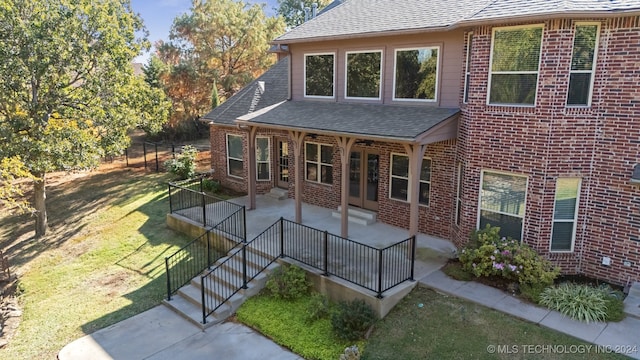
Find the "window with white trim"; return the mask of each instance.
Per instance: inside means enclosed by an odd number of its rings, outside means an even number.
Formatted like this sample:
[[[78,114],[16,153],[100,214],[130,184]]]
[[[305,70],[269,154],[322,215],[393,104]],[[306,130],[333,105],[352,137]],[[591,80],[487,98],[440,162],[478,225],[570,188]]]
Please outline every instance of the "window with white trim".
[[[409,156],[402,154],[391,154],[390,189],[390,198],[398,200],[407,201],[408,199],[409,173]],[[425,205],[429,206],[430,196],[431,162],[431,160],[423,157],[420,175],[419,186],[419,204]]]
[[[569,252],[573,251],[576,228],[578,209],[578,202],[581,184],[581,178],[558,178],[556,184],[556,189],[554,205],[554,213],[550,251]]]
[[[481,184],[479,213],[478,218],[478,228],[483,229],[488,225],[500,227],[500,235],[506,237],[510,237],[514,239],[521,240],[525,213],[525,202],[527,190],[527,177],[513,174],[483,171]]]
[[[471,72],[470,68],[471,64],[471,52],[473,36],[473,32],[469,32],[467,36],[467,42],[465,72],[465,78],[464,89],[463,102],[468,104],[469,92],[470,76]]]
[[[594,79],[595,63],[597,50],[599,29],[599,24],[576,24],[575,31],[568,93],[567,100],[567,106],[590,106]]]
[[[395,68],[393,100],[412,100],[435,101],[436,97],[438,81],[438,63],[439,47],[424,47],[422,48],[400,49],[395,50]]]
[[[332,53],[326,53],[324,54],[309,54],[305,55],[304,82],[304,93],[306,97],[310,97],[333,98],[335,93],[335,55]]]
[[[333,146],[329,145],[309,142],[305,142],[305,176],[307,181],[325,184],[333,184],[333,164],[332,160],[333,156]]]
[[[256,137],[256,180],[261,181],[267,181],[271,179],[270,174],[270,137]]]
[[[543,24],[533,26],[525,26],[498,28],[493,28],[488,104],[499,105],[514,105],[531,106],[535,105],[542,42]]]
[[[228,175],[234,177],[243,178],[243,147],[242,136],[231,134],[227,134],[227,165]]]
[[[382,51],[359,51],[357,52],[346,52],[346,83],[345,98],[368,99],[381,99],[382,61]]]

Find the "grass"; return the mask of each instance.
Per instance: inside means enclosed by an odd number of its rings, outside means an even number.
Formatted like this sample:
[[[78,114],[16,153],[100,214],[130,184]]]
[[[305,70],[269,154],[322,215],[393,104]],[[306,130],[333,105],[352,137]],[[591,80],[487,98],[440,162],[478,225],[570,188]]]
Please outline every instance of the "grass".
[[[345,348],[355,344],[337,338],[333,333],[330,320],[328,317],[313,321],[309,320],[309,316],[307,310],[312,298],[308,296],[293,301],[279,300],[264,294],[248,299],[237,312],[237,319],[242,322],[256,329],[271,338],[279,344],[290,349],[306,359],[334,360],[339,358]],[[361,341],[358,348],[362,349]]]
[[[418,286],[393,309],[384,319],[377,323],[362,356],[362,360],[389,359],[511,359],[555,359],[560,356],[565,359],[625,359],[623,355],[597,353],[592,344],[586,343],[572,337],[467,301],[439,294],[428,289]],[[526,345],[559,345],[558,349],[571,349],[571,345],[582,346],[582,350],[592,348],[585,353],[564,353],[560,355],[551,351],[527,353]],[[502,350],[491,353],[487,350],[491,346],[501,346]]]
[[[49,232],[45,238],[38,240],[33,239],[32,220],[27,217],[0,215],[0,246],[7,251],[11,265],[19,277],[19,301],[23,310],[21,324],[8,346],[0,350],[0,358],[13,359],[35,359],[54,358],[62,347],[75,339],[115,323],[159,304],[165,293],[164,257],[171,254],[190,239],[167,228],[164,220],[169,208],[166,183],[171,178],[164,174],[158,174],[129,169],[113,169],[108,171],[51,178],[48,193]]]

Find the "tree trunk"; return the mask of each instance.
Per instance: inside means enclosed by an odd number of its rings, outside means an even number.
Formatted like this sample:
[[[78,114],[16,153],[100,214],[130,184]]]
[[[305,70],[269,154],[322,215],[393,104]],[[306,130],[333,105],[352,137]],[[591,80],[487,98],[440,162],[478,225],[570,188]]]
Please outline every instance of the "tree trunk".
[[[38,179],[34,181],[34,207],[36,211],[35,236],[37,238],[41,238],[46,234],[47,226],[46,194],[45,189],[45,173],[35,174],[38,178]]]

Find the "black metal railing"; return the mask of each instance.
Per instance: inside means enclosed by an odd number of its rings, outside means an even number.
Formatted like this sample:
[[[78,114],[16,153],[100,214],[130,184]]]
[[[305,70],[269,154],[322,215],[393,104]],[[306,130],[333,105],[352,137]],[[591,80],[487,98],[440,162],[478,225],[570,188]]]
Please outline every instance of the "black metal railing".
[[[202,179],[197,179],[176,183],[169,183],[169,193],[170,213],[180,215],[202,224],[205,228],[209,227],[218,231],[236,241],[246,241],[245,207],[212,195],[205,193],[202,188]]]
[[[167,279],[167,299],[171,301],[171,295],[175,294],[180,288],[188,283],[205,269],[211,266],[217,261],[220,256],[221,252],[216,249],[221,248],[215,246],[214,242],[221,239],[216,235],[207,231],[171,255],[165,258],[165,267]]]
[[[382,293],[408,280],[413,280],[414,274],[415,252],[415,235],[409,238],[384,248],[380,249],[320,230],[303,225],[281,218],[281,242],[282,246],[281,255],[285,256],[322,271],[324,275],[332,275],[354,284],[375,292],[378,297],[382,297]]]
[[[254,279],[280,257],[280,235],[281,223],[279,220],[248,243],[240,243],[230,250],[226,258],[220,262],[206,274],[201,277],[202,313],[202,323],[205,325],[207,317],[213,313],[242,289],[246,289],[248,283]]]
[[[216,226],[166,260],[168,298],[180,288],[209,266],[210,271],[201,276],[202,314],[202,322],[206,323],[208,317],[249,283],[280,257],[287,257],[319,270],[326,276],[334,276],[374,292],[381,299],[384,292],[408,280],[414,281],[415,247],[415,235],[382,249],[377,248],[335,235],[327,232],[281,218],[250,242],[238,241],[214,267],[209,258],[205,261],[202,255],[191,255],[204,253],[198,247],[203,241],[196,241],[207,235],[206,246],[211,247],[210,237],[216,237],[213,231],[218,230]],[[187,264],[181,268],[175,263],[186,260]],[[171,269],[180,269],[171,273]]]

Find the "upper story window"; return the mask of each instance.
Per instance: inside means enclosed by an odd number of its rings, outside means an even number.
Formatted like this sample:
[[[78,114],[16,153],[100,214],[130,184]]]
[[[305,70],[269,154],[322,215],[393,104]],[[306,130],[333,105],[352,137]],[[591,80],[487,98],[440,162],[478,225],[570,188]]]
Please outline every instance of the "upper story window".
[[[381,78],[382,72],[381,68],[382,60],[382,51],[369,51],[365,52],[346,52],[346,98],[381,99]]]
[[[321,97],[330,98],[334,97],[335,89],[335,56],[332,52],[325,54],[309,54],[305,55],[305,73],[304,77],[305,81],[305,97]]]
[[[513,105],[534,106],[535,102],[542,42],[543,25],[534,25],[536,26],[495,28],[493,31],[489,93],[488,104],[499,105]]]
[[[423,47],[425,48],[401,49],[395,50],[395,70],[393,100],[414,100],[435,101],[438,79],[438,63],[439,47]]]
[[[465,76],[464,91],[463,102],[468,104],[469,92],[469,88],[471,69],[471,52],[473,36],[473,33],[469,33],[467,36],[466,62],[465,65]]]
[[[575,30],[572,59],[570,74],[569,89],[567,99],[567,105],[572,106],[590,106],[594,78],[595,62],[598,43],[599,24],[577,24]]]

